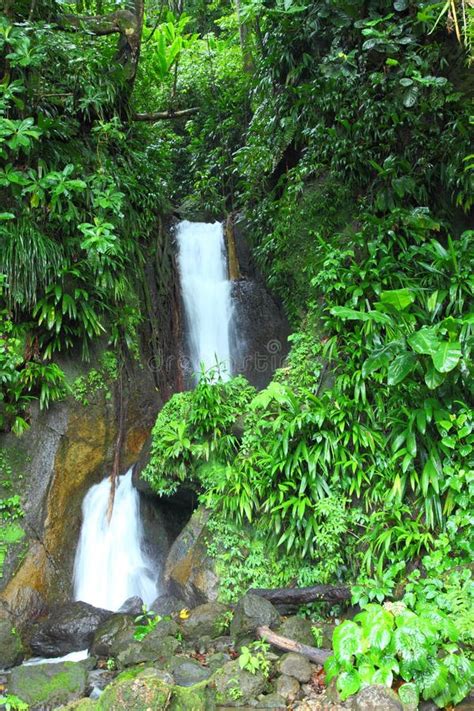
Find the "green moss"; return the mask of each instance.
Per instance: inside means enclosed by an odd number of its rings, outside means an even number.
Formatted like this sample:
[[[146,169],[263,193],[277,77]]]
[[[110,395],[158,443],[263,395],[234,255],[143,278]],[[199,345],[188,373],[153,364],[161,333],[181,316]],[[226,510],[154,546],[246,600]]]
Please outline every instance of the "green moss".
[[[98,708],[101,711],[114,711],[117,709],[127,709],[127,711],[146,711],[149,709],[167,709],[173,688],[154,676],[142,676],[138,675],[134,678],[122,679],[117,679],[105,689],[98,702]]]
[[[9,547],[18,544],[23,541],[26,534],[22,527],[16,523],[11,523],[13,524],[0,525],[0,579],[3,575],[3,565],[8,552]]]
[[[210,711],[215,708],[215,701],[211,690],[208,684],[208,680],[206,680],[190,687],[174,687],[171,702],[169,708],[170,711]]]
[[[9,686],[11,692],[23,699],[32,706],[47,705],[60,705],[80,696],[85,692],[87,678],[87,672],[84,664],[71,662],[65,662],[58,664],[47,664],[25,667],[17,667],[12,670]]]

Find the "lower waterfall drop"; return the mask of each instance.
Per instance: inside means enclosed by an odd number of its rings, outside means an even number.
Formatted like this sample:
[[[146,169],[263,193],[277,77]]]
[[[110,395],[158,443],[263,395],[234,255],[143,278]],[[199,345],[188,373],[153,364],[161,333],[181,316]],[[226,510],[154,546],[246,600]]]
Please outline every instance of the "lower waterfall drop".
[[[117,479],[114,503],[110,523],[107,517],[111,483],[108,477],[90,489],[85,497],[82,508],[83,518],[79,543],[76,554],[74,568],[74,598],[98,607],[116,611],[129,597],[138,596],[149,606],[157,596],[156,574],[142,547],[143,531],[140,516],[140,505],[139,494],[132,483],[132,469]]]

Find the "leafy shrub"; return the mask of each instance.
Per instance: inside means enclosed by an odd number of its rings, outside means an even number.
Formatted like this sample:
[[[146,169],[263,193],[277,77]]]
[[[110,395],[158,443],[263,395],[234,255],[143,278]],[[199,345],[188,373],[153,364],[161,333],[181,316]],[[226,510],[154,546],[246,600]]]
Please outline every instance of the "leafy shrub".
[[[328,682],[337,675],[336,685],[343,700],[369,684],[380,684],[390,687],[396,679],[401,679],[403,683],[398,692],[401,700],[412,708],[417,708],[419,698],[432,699],[441,707],[461,701],[468,694],[473,682],[474,666],[458,646],[459,633],[455,625],[433,605],[426,605],[416,614],[408,610],[403,603],[388,603],[384,606],[371,604],[351,621],[344,621],[335,629],[333,637],[333,654],[325,664],[326,678]]]

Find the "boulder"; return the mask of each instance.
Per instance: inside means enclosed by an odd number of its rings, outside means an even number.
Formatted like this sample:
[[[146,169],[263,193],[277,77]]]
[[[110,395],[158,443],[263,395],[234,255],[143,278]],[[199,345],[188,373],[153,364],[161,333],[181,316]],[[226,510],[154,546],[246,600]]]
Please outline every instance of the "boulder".
[[[182,629],[185,638],[189,640],[194,639],[198,639],[204,636],[215,638],[219,637],[225,629],[226,624],[226,620],[225,616],[229,609],[227,606],[216,602],[210,602],[199,606],[191,610],[189,617],[182,622]]]
[[[285,699],[289,701],[294,701],[297,697],[300,690],[300,685],[297,679],[291,676],[285,675],[287,674],[283,674],[277,679],[276,686],[276,690],[279,695]]]
[[[163,636],[159,634],[154,630],[147,635],[143,640],[139,641],[134,640],[124,646],[118,651],[114,651],[114,656],[120,669],[145,662],[149,662],[156,661],[165,663],[180,649],[181,645],[178,639],[172,636]]]
[[[216,691],[216,700],[219,706],[244,706],[257,697],[265,688],[266,680],[259,670],[253,674],[241,668],[237,659],[226,664],[213,675],[210,682]]]
[[[272,693],[270,694],[262,695],[257,704],[256,703],[256,708],[261,709],[278,709],[282,711],[285,711],[287,707],[285,700],[280,694],[276,693]]]
[[[214,711],[215,707],[214,695],[212,690],[208,687],[207,682],[202,682],[190,687],[175,686],[173,690],[169,711]]]
[[[160,672],[152,668],[148,668],[133,676],[119,675],[104,691],[98,701],[98,710],[103,711],[117,711],[121,709],[128,711],[145,711],[149,709],[167,709],[172,693],[172,686],[164,682],[161,677]]]
[[[224,652],[216,652],[212,654],[207,658],[207,663],[212,672],[213,672],[222,667],[226,663],[231,660],[231,656]]]
[[[52,709],[80,698],[86,694],[87,682],[88,662],[63,662],[61,663],[49,663],[27,666],[14,667],[11,672],[8,687],[9,693],[18,697],[30,705],[31,711],[47,709]]]
[[[157,597],[155,601],[152,604],[150,609],[154,611],[155,613],[163,616],[175,614],[188,606],[183,599],[171,594],[164,594]]]
[[[190,660],[183,660],[180,664],[173,665],[172,672],[175,682],[178,686],[188,687],[192,686],[209,678],[212,672],[209,668],[204,667],[197,662]]]
[[[5,669],[20,664],[24,657],[24,652],[22,643],[20,637],[8,619],[0,619],[0,667]]]
[[[403,711],[403,705],[394,691],[382,685],[373,685],[362,689],[357,695],[353,697],[350,703],[350,707],[351,711]]]
[[[280,622],[280,617],[274,606],[268,600],[253,594],[249,593],[240,599],[235,609],[233,618],[230,627],[230,635],[235,641],[239,642],[253,635],[259,626],[267,626],[271,628],[277,627]]]
[[[92,641],[95,632],[100,625],[114,613],[110,611],[97,608],[84,602],[71,602],[59,607],[47,618],[32,625],[29,634],[29,646],[34,654],[41,657],[60,657],[74,651],[78,651],[89,647]]]
[[[95,632],[90,649],[91,654],[98,657],[113,657],[115,653],[122,648],[124,642],[127,644],[133,641],[133,636],[136,629],[133,619],[127,614],[118,613],[113,615],[99,626]]]
[[[288,676],[293,677],[302,683],[306,683],[311,679],[312,673],[312,666],[305,656],[291,652],[282,656],[278,663],[278,668],[281,674],[284,674]]]
[[[314,638],[311,630],[312,626],[316,626],[310,620],[294,615],[296,616],[291,616],[284,620],[278,630],[278,633],[285,637],[306,645],[313,646],[315,645]]]
[[[119,609],[118,612],[121,613],[136,616],[142,613],[143,607],[143,600],[138,596],[134,596],[127,599]]]
[[[187,606],[192,607],[207,602],[216,600],[218,595],[218,578],[215,568],[215,561],[207,554],[207,541],[208,533],[206,525],[209,517],[209,511],[201,507],[196,510],[171,547],[166,560],[163,578],[169,592],[185,600]]]

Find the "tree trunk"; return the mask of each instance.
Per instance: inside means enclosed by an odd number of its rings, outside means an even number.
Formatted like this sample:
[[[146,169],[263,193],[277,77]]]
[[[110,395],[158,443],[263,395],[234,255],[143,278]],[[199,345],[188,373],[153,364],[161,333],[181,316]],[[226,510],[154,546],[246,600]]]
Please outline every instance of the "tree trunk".
[[[328,602],[343,602],[350,601],[351,597],[350,589],[344,586],[323,585],[300,588],[260,589],[252,589],[248,592],[263,597],[276,605],[299,605],[308,603],[321,601]]]

